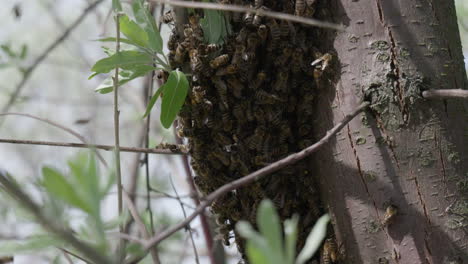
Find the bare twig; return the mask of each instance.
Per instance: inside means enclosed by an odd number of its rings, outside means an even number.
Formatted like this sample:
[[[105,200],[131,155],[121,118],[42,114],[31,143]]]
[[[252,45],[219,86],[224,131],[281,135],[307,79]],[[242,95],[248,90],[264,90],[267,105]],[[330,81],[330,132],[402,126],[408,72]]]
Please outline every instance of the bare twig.
[[[110,151],[114,150],[115,146],[109,145],[89,144],[71,143],[59,142],[43,141],[27,140],[5,139],[0,139],[0,143],[22,144],[31,145],[37,145],[52,146],[61,147],[84,148],[92,148]],[[184,151],[174,151],[169,149],[157,148],[147,149],[149,148],[127,147],[120,147],[120,152],[144,153],[154,154],[175,155],[184,155],[187,153]]]
[[[38,205],[24,192],[20,188],[4,170],[0,170],[0,187],[12,197],[22,206],[35,216],[40,225],[47,230],[71,245],[84,256],[92,262],[95,263],[109,264],[114,263],[106,256],[102,255],[89,245],[78,239],[68,230],[64,228],[59,224],[57,223],[57,219],[51,219],[42,213],[45,211]]]
[[[84,19],[87,15],[101,3],[104,1],[102,0],[97,0],[89,5],[75,21],[50,45],[44,51],[25,71],[22,79],[13,92],[7,104],[3,107],[2,112],[7,112],[16,100],[18,97],[21,91],[29,79],[33,72],[42,61],[59,45],[66,39],[69,35]]]
[[[36,116],[30,114],[24,113],[6,112],[8,113],[0,113],[0,116],[6,116],[13,115],[26,117],[38,120],[58,128],[69,133],[77,138],[85,144],[88,145],[87,141],[84,136],[81,135],[77,132],[58,123],[45,118],[43,118]],[[96,155],[99,159],[104,165],[106,167],[108,166],[107,163],[103,157],[96,151],[94,151]]]
[[[63,254],[65,258],[69,264],[73,264],[73,262],[68,253],[64,251],[62,251]]]
[[[72,256],[86,263],[90,263],[89,261],[78,255],[64,248],[58,247],[58,250],[59,248],[62,252],[67,253],[67,254]]]
[[[438,90],[427,90],[422,92],[422,96],[427,99],[468,99],[468,90],[458,89],[442,89]]]
[[[200,264],[198,253],[197,251],[195,242],[193,237],[193,233],[191,229],[190,224],[187,225],[187,231],[188,229],[190,239],[192,244],[193,252],[194,250],[195,262],[198,264]],[[173,190],[175,194],[177,201],[178,201],[180,206],[183,213],[184,218],[188,217],[187,216],[186,211],[182,202],[178,194],[177,189],[176,189],[171,176],[169,176],[170,183]]]
[[[149,239],[150,238],[150,234],[148,231],[135,206],[131,199],[125,190],[123,190],[123,197],[127,204],[129,211],[136,223],[138,228],[145,239]],[[153,260],[153,263],[157,264],[160,263],[159,257],[157,252],[156,247],[151,247],[153,248],[149,249],[151,256]]]
[[[151,207],[151,201],[150,196],[151,188],[150,184],[149,159],[149,155],[145,154],[144,156],[145,170],[146,194],[147,192],[146,205],[146,209],[149,214],[150,218],[150,222],[151,234],[154,234],[154,228],[153,213]],[[146,87],[145,105],[148,105],[152,95],[153,91],[155,71],[151,71],[148,77],[148,84]],[[151,113],[149,113],[145,121],[145,126],[144,143],[146,148],[150,147],[149,146],[150,125],[151,117]],[[158,88],[163,84],[158,84]]]
[[[179,230],[186,227],[195,217],[203,212],[214,200],[227,193],[259,179],[283,168],[289,165],[291,165],[305,158],[319,149],[335,135],[355,117],[366,109],[371,104],[368,102],[364,102],[356,109],[351,113],[345,116],[342,121],[335,126],[330,130],[327,133],[324,137],[314,144],[299,152],[290,155],[265,167],[232,182],[225,184],[207,196],[205,198],[195,210],[194,212],[185,219],[177,224],[156,235],[149,240],[145,241],[144,245],[144,249],[147,250],[155,245],[159,243]],[[135,263],[132,259],[129,263]]]
[[[213,238],[209,223],[205,212],[202,212],[199,216],[204,237],[207,248],[208,254],[211,264],[215,264],[216,262],[214,255],[213,248],[214,248],[213,244]],[[186,182],[188,183],[191,196],[196,206],[200,206],[200,198],[194,182],[190,167],[189,159],[188,155],[181,158],[185,172],[186,176]],[[174,127],[174,134],[177,144],[183,144],[182,139],[177,135],[176,131],[176,127]]]
[[[221,10],[225,11],[245,13],[255,13],[259,15],[273,18],[283,20],[305,24],[307,25],[343,31],[345,30],[344,26],[332,23],[309,18],[302,17],[280,12],[271,11],[260,9],[256,9],[244,6],[223,4],[212,3],[202,2],[193,2],[173,0],[148,0],[151,2],[156,2],[163,3],[174,6],[179,7],[191,8],[206,9]]]
[[[122,178],[121,174],[120,153],[119,118],[120,113],[119,109],[118,100],[118,93],[119,83],[118,85],[119,77],[119,67],[115,67],[115,74],[113,78],[114,90],[114,131],[115,147],[114,151],[115,155],[116,173],[117,179],[118,203],[118,216],[122,215],[123,206],[122,203]],[[116,54],[120,53],[120,15],[118,12],[115,16],[116,30]],[[119,257],[119,263],[122,263],[122,260],[125,258],[124,253],[124,241],[121,239],[119,239],[118,253]],[[121,222],[119,225],[119,230],[122,234],[124,231],[124,226]]]

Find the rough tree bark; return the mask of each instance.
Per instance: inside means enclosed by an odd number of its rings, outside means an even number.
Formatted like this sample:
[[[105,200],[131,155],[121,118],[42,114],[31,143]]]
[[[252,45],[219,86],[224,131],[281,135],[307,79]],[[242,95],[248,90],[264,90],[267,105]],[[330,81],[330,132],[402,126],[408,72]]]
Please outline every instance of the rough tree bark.
[[[466,89],[466,77],[453,0],[333,0],[332,21],[347,25],[347,31],[327,36],[328,49],[336,51],[338,80],[333,81],[335,89],[326,90],[318,99],[315,112],[319,114],[314,125],[317,139],[338,120],[358,105],[363,97],[372,102],[372,111],[351,122],[331,144],[315,156],[321,188],[322,196],[333,216],[335,232],[340,246],[346,249],[346,263],[468,263],[468,202],[467,197],[468,183],[468,106],[465,102],[454,100],[425,100],[420,96],[423,89]],[[386,210],[391,204],[397,208],[397,214],[386,224]]]

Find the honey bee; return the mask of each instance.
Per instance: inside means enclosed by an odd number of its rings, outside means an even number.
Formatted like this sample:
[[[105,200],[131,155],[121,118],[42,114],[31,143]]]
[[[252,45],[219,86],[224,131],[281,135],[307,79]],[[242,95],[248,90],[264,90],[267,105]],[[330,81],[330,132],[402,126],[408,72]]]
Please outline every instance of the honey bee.
[[[223,127],[224,131],[228,132],[232,130],[233,124],[233,120],[231,118],[230,114],[228,112],[224,112],[222,115],[222,117]]]
[[[279,126],[282,120],[282,111],[278,110],[277,111],[269,110],[266,114],[269,122],[274,126]]]
[[[279,123],[280,131],[280,132],[278,136],[278,141],[281,143],[285,143],[292,135],[292,131],[290,125],[286,122],[282,121],[280,125]]]
[[[313,7],[313,6],[316,2],[318,0],[306,0],[306,5],[309,7]]]
[[[265,134],[265,128],[261,126],[260,126],[256,128],[253,135],[246,139],[246,144],[249,149],[254,150],[260,150],[263,145],[263,141]]]
[[[228,145],[234,144],[231,138],[225,134],[221,132],[218,132],[213,135],[213,140],[219,144],[223,146]]]
[[[322,248],[321,260],[321,264],[328,264],[335,263],[338,259],[338,255],[337,246],[335,241],[333,238],[330,238],[326,239]]]
[[[202,72],[204,67],[198,55],[198,50],[194,49],[193,49],[189,51],[190,65],[193,72],[197,72],[198,73]]]
[[[290,60],[291,54],[292,56],[293,51],[291,47],[287,46],[288,47],[283,48],[283,51],[281,55],[277,57],[277,58],[274,64],[276,65],[274,66],[286,66]]]
[[[161,18],[160,21],[166,24],[168,24],[175,21],[174,16],[172,10],[167,11]]]
[[[248,121],[254,121],[255,117],[253,113],[252,108],[250,101],[246,100],[243,100],[240,104],[241,106],[244,111],[246,117]]]
[[[304,14],[305,8],[305,0],[296,0],[295,7],[295,15],[300,16],[302,16]]]
[[[244,44],[248,34],[249,34],[249,30],[245,27],[243,27],[239,32],[237,35],[235,39],[237,43],[241,45]]]
[[[217,57],[210,61],[210,63],[209,63],[211,68],[216,69],[222,66],[227,64],[229,61],[229,56],[228,54],[224,54]]]
[[[321,70],[321,71],[325,71],[329,66],[333,58],[333,57],[331,54],[327,53],[312,62],[311,65],[312,66]],[[317,67],[318,66],[320,67]]]
[[[296,48],[292,54],[291,72],[294,73],[299,73],[303,64],[303,52],[301,48]]]
[[[388,205],[385,212],[382,223],[383,226],[387,226],[394,222],[395,217],[398,213],[398,209],[396,206],[392,205]]]
[[[289,34],[291,30],[292,26],[288,21],[282,21],[280,24],[280,35],[283,37],[287,37]]]
[[[176,50],[175,49],[174,61],[179,64],[183,63],[185,59],[187,52],[186,48],[182,44],[178,44]]]
[[[240,122],[244,123],[245,117],[246,119],[245,115],[244,111],[246,111],[242,108],[242,104],[236,104],[233,109],[233,114],[235,118],[236,118],[238,122]]]
[[[236,47],[234,53],[232,57],[231,64],[234,65],[240,65],[242,60],[242,56],[245,52],[245,46],[241,45],[236,45]]]
[[[248,166],[241,160],[239,154],[237,153],[231,153],[231,165],[230,169],[231,171],[235,171],[235,170],[239,171],[241,175],[247,175],[249,172]]]
[[[263,44],[266,40],[268,36],[268,30],[267,26],[262,24],[261,26],[260,24],[257,30],[257,33],[260,38],[260,39]]]
[[[266,72],[262,71],[258,72],[255,79],[250,83],[249,88],[253,90],[256,90],[260,88],[267,78],[267,76]]]
[[[220,160],[223,165],[228,166],[230,165],[230,155],[226,152],[219,149],[212,151],[212,152],[215,157],[219,160]],[[226,182],[226,183],[230,181],[230,179]]]
[[[239,99],[242,97],[242,92],[244,88],[244,85],[236,78],[229,78],[226,80],[228,85],[234,96],[235,97]]]
[[[207,53],[211,53],[219,51],[222,49],[222,45],[220,44],[209,44],[207,45],[206,46],[206,51]]]
[[[289,73],[286,71],[281,71],[277,74],[277,78],[273,84],[273,88],[275,91],[287,93],[288,89],[288,87],[287,82],[289,77]]]
[[[225,66],[227,67],[220,68],[216,71],[215,75],[218,76],[232,75],[237,73],[239,69],[238,70],[238,66],[234,64],[230,64],[230,65]]]
[[[247,40],[247,50],[252,52],[256,52],[255,51],[258,46],[260,42],[260,40],[258,34],[254,33],[252,33],[248,35]]]
[[[274,51],[277,47],[278,46],[281,34],[281,31],[277,22],[273,19],[271,19],[267,24],[267,25],[269,28],[271,39],[270,45],[268,46],[268,50],[270,51]]]
[[[211,117],[207,117],[204,122],[204,125],[209,128],[212,129],[214,129],[216,126],[216,121]]]
[[[189,15],[188,20],[191,28],[195,30],[196,29],[201,28],[200,23],[200,17],[195,13],[191,13],[193,14]]]
[[[202,103],[204,98],[206,94],[206,90],[201,86],[194,86],[192,89],[191,97],[192,101],[191,103],[194,104],[198,104]]]
[[[234,237],[232,234],[232,227],[228,226],[230,225],[222,224],[224,225],[219,225],[219,226],[216,231],[219,233],[219,234],[215,236],[215,240],[222,240],[224,245],[227,246],[231,246],[230,239]]]
[[[216,157],[214,152],[212,151],[208,152],[207,151],[206,157],[205,157],[208,161],[211,166],[216,170],[219,171],[223,169],[223,165],[217,157]],[[217,187],[219,186],[215,186],[215,188]],[[218,184],[221,185],[223,184]],[[208,174],[207,176],[209,176]]]
[[[268,93],[261,89],[258,89],[255,93],[255,99],[256,99],[255,103],[260,104],[274,104],[283,101],[282,99],[277,96],[273,94]]]
[[[263,15],[262,15],[257,11],[253,18],[252,25],[256,27],[260,26],[262,22],[263,18]],[[264,6],[261,6],[255,9],[262,10],[268,10],[268,8]]]
[[[171,51],[175,51],[177,47],[177,43],[178,39],[177,34],[173,34],[175,33],[171,34],[167,43],[168,49]]]
[[[220,102],[224,109],[225,110],[229,109],[228,103],[227,92],[228,89],[226,83],[220,78],[216,76],[215,76],[211,79],[218,93],[220,98]]]
[[[254,16],[256,16],[252,13],[246,13],[243,18],[243,23],[244,21],[245,25],[249,25],[248,26],[253,24]]]
[[[303,139],[299,141],[298,145],[301,150],[306,148],[310,146],[314,143],[311,139]]]
[[[303,137],[311,134],[312,132],[312,126],[309,124],[301,124],[299,127],[298,131],[298,135],[301,137]]]

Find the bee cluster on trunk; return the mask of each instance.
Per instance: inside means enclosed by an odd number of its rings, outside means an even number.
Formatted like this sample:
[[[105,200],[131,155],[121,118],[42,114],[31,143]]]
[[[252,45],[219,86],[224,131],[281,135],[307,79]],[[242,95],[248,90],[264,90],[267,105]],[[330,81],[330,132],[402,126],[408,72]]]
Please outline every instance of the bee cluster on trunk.
[[[170,64],[175,68],[189,69],[191,75],[191,90],[181,111],[178,123],[178,135],[188,139],[191,157],[191,165],[196,173],[195,182],[201,192],[207,194],[225,184],[248,174],[288,155],[303,149],[314,143],[312,135],[313,105],[320,81],[320,77],[328,61],[319,59],[325,57],[316,47],[322,31],[316,28],[261,16],[255,13],[224,13],[233,31],[222,44],[206,44],[199,21],[200,15],[190,14],[182,35],[173,32],[168,43]],[[306,160],[283,169],[273,175],[227,194],[214,202],[211,208],[216,217],[220,232],[226,245],[230,245],[230,240],[233,236],[240,250],[244,253],[244,242],[235,234],[234,227],[239,220],[246,220],[255,225],[257,208],[262,199],[269,198],[274,202],[282,220],[289,218],[294,214],[300,215],[298,247],[303,247],[307,234],[322,214],[317,187]],[[270,10],[311,17],[325,5],[318,0],[257,0],[253,1],[237,0],[225,0],[221,3],[248,5],[256,9]]]

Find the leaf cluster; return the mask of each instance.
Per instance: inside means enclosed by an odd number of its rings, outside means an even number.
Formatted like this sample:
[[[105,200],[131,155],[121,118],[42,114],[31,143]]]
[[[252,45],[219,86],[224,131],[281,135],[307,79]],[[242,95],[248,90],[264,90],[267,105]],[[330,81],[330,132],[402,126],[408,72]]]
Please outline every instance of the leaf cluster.
[[[281,230],[281,226],[280,219],[271,201],[269,200],[263,200],[259,207],[257,215],[257,223],[260,233],[256,231],[248,222],[242,221],[237,224],[236,229],[241,236],[247,239],[247,248],[246,250],[249,261],[254,264],[303,264],[312,257],[316,253],[326,236],[326,231],[328,223],[330,219],[328,215],[321,216],[310,233],[307,239],[304,247],[296,258],[296,246],[298,218],[297,216],[284,221],[284,231]]]
[[[152,15],[145,4],[145,0],[136,0],[132,2],[133,20],[127,15],[122,13],[118,13],[116,19],[118,21],[120,31],[126,38],[119,38],[109,37],[98,40],[102,42],[114,42],[119,41],[128,45],[129,48],[116,52],[106,48],[105,51],[108,56],[96,62],[92,69],[94,73],[89,77],[92,78],[98,74],[105,74],[110,72],[116,68],[120,68],[118,82],[119,86],[137,78],[145,75],[154,70],[162,70],[170,73],[168,79],[156,92],[151,99],[144,116],[148,115],[158,98],[162,97],[161,118],[161,122],[165,128],[169,128],[175,119],[183,104],[188,92],[189,84],[185,74],[177,70],[172,70],[166,57],[163,53],[163,41],[158,28]],[[94,90],[103,94],[112,92],[114,88],[112,76],[109,76],[105,81]],[[113,0],[113,9],[118,12],[123,11],[119,1]]]

